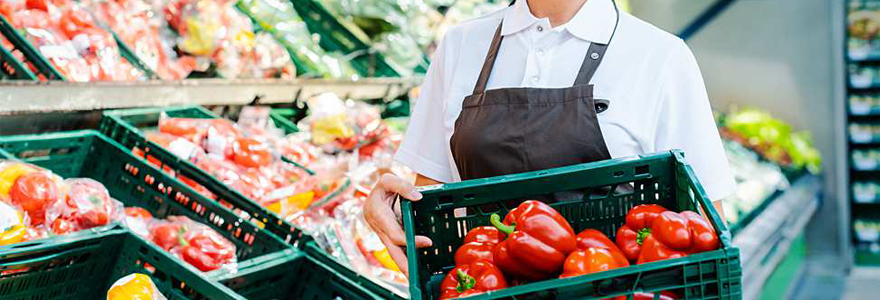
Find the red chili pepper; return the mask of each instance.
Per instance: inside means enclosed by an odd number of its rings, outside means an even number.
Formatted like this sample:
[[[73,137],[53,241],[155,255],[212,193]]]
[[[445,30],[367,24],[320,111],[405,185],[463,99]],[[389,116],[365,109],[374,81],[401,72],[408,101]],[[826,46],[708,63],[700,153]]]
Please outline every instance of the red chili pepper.
[[[626,224],[619,229],[617,235],[617,243],[630,261],[634,260],[638,263],[643,263],[681,257],[691,254],[717,249],[719,244],[718,237],[710,223],[705,219],[694,212],[688,211],[677,213],[668,211],[657,205],[641,205],[633,208],[627,215]]]
[[[584,250],[579,250],[571,253],[567,258],[564,264],[563,271],[559,278],[564,278],[577,276],[595,273],[609,270],[628,266],[628,262],[626,265],[620,264],[612,253],[612,250],[605,248],[590,247]]]
[[[492,263],[485,261],[477,261],[470,264],[460,265],[449,272],[440,285],[441,291],[440,299],[446,299],[464,297],[486,292],[503,289],[508,287],[504,274],[496,267]]]
[[[576,240],[575,235],[570,225],[555,209],[544,203],[533,200],[529,200],[510,211],[505,218],[504,223],[500,222],[500,216],[493,214],[490,219],[491,223],[503,233],[507,234],[507,238],[496,245],[493,258],[497,266],[511,276],[532,280],[536,280],[554,277],[561,269],[568,254],[576,250]]]
[[[464,239],[464,244],[456,250],[455,257],[455,261],[456,265],[462,265],[471,263],[478,260],[486,260],[490,262],[494,262],[493,256],[493,252],[496,244],[504,238],[504,234],[500,232],[497,228],[490,226],[481,226],[473,229],[468,232]]]
[[[577,235],[577,248],[580,250],[585,250],[589,248],[603,248],[608,249],[618,265],[624,266],[629,266],[629,261],[623,253],[614,242],[609,239],[605,234],[598,230],[594,229],[585,229]]]

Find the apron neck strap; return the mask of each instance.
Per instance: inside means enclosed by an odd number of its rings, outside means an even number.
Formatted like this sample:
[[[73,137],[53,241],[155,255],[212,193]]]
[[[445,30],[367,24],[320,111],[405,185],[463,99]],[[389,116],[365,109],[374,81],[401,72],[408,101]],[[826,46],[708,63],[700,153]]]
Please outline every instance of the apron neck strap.
[[[615,1],[611,0],[615,9],[616,17],[615,26],[607,43],[602,44],[594,42],[591,43],[575,81],[574,85],[581,85],[588,84],[601,63],[607,49],[616,32],[620,19],[620,13]],[[503,37],[501,34],[503,20],[499,24],[495,32],[479,76],[473,92],[473,94],[482,94],[486,89],[488,81],[493,69],[495,61],[498,55]]]
[[[488,80],[492,72],[492,70],[500,49],[500,45],[503,38],[501,34],[503,20],[498,26],[493,37],[489,50],[486,57],[476,84],[474,89],[473,94],[478,94],[484,92],[486,88]]]

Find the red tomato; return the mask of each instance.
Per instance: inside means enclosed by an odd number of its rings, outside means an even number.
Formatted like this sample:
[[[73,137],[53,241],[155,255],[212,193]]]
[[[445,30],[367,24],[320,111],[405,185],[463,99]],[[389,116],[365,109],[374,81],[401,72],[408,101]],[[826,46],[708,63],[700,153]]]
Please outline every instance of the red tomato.
[[[89,28],[95,28],[95,24],[94,19],[92,19],[88,12],[74,5],[63,9],[60,21],[59,26],[68,39],[71,39],[83,31]]]
[[[13,204],[21,206],[28,214],[31,219],[31,224],[38,225],[44,223],[45,211],[48,205],[58,200],[60,194],[57,183],[51,176],[43,172],[34,172],[20,176],[13,184],[10,191],[10,197]]]
[[[180,245],[180,235],[183,228],[178,224],[169,223],[165,223],[154,226],[151,231],[153,241],[165,250],[169,250],[174,247]]]
[[[166,118],[159,121],[159,131],[177,136],[186,138],[194,142],[200,142],[205,135],[206,119],[190,118]]]
[[[139,207],[125,207],[125,215],[128,216],[132,217],[148,219],[153,218],[152,214],[150,212],[143,208]]]

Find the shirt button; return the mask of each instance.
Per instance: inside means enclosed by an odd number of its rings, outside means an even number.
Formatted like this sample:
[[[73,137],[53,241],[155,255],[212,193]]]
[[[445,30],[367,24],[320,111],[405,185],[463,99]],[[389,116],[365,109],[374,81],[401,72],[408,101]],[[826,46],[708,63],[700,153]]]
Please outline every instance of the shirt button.
[[[544,28],[542,27],[544,26],[538,25],[536,28],[536,29],[538,32],[542,32]]]
[[[544,51],[542,50],[538,50],[537,53],[539,56],[543,56],[544,55]]]
[[[531,79],[533,83],[538,83],[539,81],[539,77],[537,76],[533,76]]]

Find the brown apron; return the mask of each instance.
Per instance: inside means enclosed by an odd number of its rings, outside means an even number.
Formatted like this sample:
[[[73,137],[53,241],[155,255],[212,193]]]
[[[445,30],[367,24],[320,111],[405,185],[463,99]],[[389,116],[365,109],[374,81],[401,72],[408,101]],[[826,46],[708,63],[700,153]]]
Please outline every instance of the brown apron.
[[[611,158],[598,123],[597,113],[605,110],[609,105],[608,101],[594,99],[590,81],[604,57],[608,44],[591,43],[573,86],[566,88],[508,88],[485,90],[502,41],[501,27],[499,23],[472,95],[465,98],[450,141],[453,157],[462,180],[466,180],[533,171],[603,160]]]

